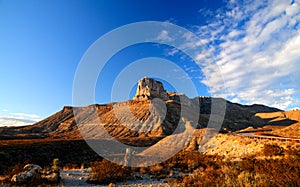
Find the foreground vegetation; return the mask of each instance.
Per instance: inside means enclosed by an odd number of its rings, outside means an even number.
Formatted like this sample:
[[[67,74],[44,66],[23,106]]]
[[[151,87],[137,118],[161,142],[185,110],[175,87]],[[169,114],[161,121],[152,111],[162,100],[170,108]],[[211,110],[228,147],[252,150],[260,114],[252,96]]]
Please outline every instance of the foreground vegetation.
[[[263,159],[257,159],[253,157],[244,158],[240,161],[235,162],[227,161],[220,161],[219,159],[215,162],[204,162],[205,164],[197,168],[190,174],[170,182],[177,185],[194,186],[260,186],[300,186],[300,157],[297,155],[290,155],[285,157],[271,157]]]
[[[2,145],[0,153],[4,160],[0,159],[1,164],[1,168],[6,177],[5,184],[10,184],[10,180],[13,175],[21,172],[24,165],[29,163],[41,165],[44,169],[51,168],[52,159],[58,157],[60,161],[60,165],[62,169],[71,169],[83,167],[91,167],[92,172],[87,182],[95,184],[108,184],[112,183],[141,180],[145,175],[156,180],[161,180],[172,186],[255,186],[300,186],[300,146],[296,143],[292,143],[287,146],[279,146],[274,143],[264,145],[259,154],[253,155],[246,155],[238,159],[231,160],[231,158],[217,155],[207,155],[195,150],[182,151],[177,154],[165,162],[153,166],[136,168],[126,167],[118,165],[101,158],[88,147],[84,141],[58,141],[56,142],[33,142],[25,144],[18,143],[8,146]],[[25,185],[34,186],[40,186],[55,185],[41,179],[34,178]]]
[[[216,155],[210,156],[202,154],[197,151],[182,151],[170,159],[160,164],[154,166],[138,168],[125,168],[105,160],[101,162],[93,163],[92,168],[93,171],[92,178],[93,183],[100,183],[102,184],[115,183],[119,181],[134,180],[138,180],[141,175],[146,174],[155,179],[162,179],[170,185],[173,186],[222,186],[226,187],[231,186],[285,186],[300,186],[300,155],[299,148],[292,147],[285,149],[279,146],[272,144],[266,144],[261,153],[258,157],[251,156],[245,157],[238,161],[232,161]]]
[[[18,140],[12,141],[8,140],[6,141],[0,141],[0,175],[2,175],[8,171],[12,171],[12,167],[18,164],[31,163],[37,164],[42,167],[46,167],[52,163],[53,159],[59,158],[63,167],[68,164],[79,165],[83,164],[88,166],[91,161],[99,161],[103,159],[89,147],[84,140]]]

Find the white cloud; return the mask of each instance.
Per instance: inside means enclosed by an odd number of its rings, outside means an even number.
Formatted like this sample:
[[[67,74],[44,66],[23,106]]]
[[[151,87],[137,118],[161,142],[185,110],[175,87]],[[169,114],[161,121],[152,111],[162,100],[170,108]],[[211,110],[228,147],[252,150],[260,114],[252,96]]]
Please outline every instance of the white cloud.
[[[40,116],[35,114],[31,114],[16,112],[11,112],[9,113],[7,109],[2,109],[3,114],[0,117],[0,127],[7,126],[23,126],[30,125],[40,120],[41,120],[41,118]]]
[[[170,56],[174,56],[175,54],[181,52],[177,49],[175,48],[171,49],[173,50],[167,51],[167,55]]]
[[[10,115],[17,117],[15,118],[24,119],[37,119],[41,117],[35,114],[20,113],[10,113]]]
[[[208,41],[211,49],[209,52],[214,55],[214,59],[203,53],[194,55],[201,65],[203,65],[203,59],[207,59],[205,63],[210,62],[204,66],[202,71],[207,79],[201,81],[208,86],[212,95],[217,96],[222,95],[233,101],[247,104],[260,103],[265,104],[283,109],[288,109],[299,103],[299,98],[294,96],[299,93],[299,85],[297,85],[299,65],[300,61],[300,28],[299,24],[300,20],[300,5],[298,1],[291,4],[287,1],[273,0],[275,1],[257,1],[245,1],[241,4],[234,1],[229,2],[226,9],[221,9],[217,11],[217,18],[212,18],[212,21],[206,25],[198,27],[198,34],[201,38]],[[221,70],[223,77],[219,75],[219,70]],[[224,95],[224,90],[228,93]]]
[[[11,118],[13,117],[0,116],[0,127],[9,126],[24,126],[33,124],[36,121],[27,120],[23,119]]]
[[[174,40],[175,39],[173,39],[169,36],[168,31],[164,30],[163,29],[157,38],[155,38],[159,41],[164,42],[170,42]]]

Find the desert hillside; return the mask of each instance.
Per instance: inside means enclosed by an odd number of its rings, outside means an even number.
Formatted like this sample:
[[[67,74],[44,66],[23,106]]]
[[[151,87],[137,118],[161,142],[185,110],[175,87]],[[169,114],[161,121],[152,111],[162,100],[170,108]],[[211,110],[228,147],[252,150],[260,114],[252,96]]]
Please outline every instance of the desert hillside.
[[[131,138],[145,138],[149,141],[155,141],[173,133],[182,117],[180,112],[184,111],[184,117],[186,121],[192,121],[193,128],[203,128],[207,127],[211,112],[212,103],[221,101],[226,104],[226,110],[221,130],[225,132],[230,131],[234,131],[250,127],[262,127],[266,125],[266,121],[255,114],[262,112],[281,112],[277,109],[262,105],[254,105],[248,106],[230,102],[220,98],[204,97],[196,97],[191,99],[182,94],[166,91],[161,83],[149,78],[144,78],[139,81],[137,92],[133,100],[125,101],[118,103],[112,103],[100,105],[96,104],[84,107],[76,107],[66,106],[60,111],[45,119],[27,127],[20,127],[0,128],[0,139],[20,139],[45,138],[68,139],[82,139],[83,134],[84,138],[93,139],[102,137],[105,129],[114,138],[127,140]],[[222,118],[222,115],[214,114],[216,118]],[[73,116],[76,115],[76,120]]]
[[[220,98],[204,97],[196,97],[191,99],[182,94],[166,91],[161,83],[149,78],[144,78],[139,81],[136,96],[131,100],[116,103],[112,103],[100,105],[96,104],[84,107],[76,107],[66,106],[60,111],[43,120],[36,123],[30,126],[22,127],[16,127],[0,128],[0,140],[44,139],[42,141],[86,140],[98,141],[99,145],[102,141],[106,143],[115,139],[128,145],[143,147],[150,147],[136,152],[141,156],[153,156],[158,154],[155,150],[168,150],[177,152],[181,150],[171,150],[177,148],[187,147],[190,149],[196,150],[209,140],[210,133],[214,135],[219,132],[225,133],[229,133],[248,128],[256,129],[270,125],[271,121],[276,118],[280,119],[288,116],[293,119],[297,119],[295,115],[289,113],[285,114],[281,111],[277,109],[262,105],[252,105],[248,106],[230,102]],[[211,109],[214,102],[219,102],[220,100],[226,104],[226,111],[224,116],[217,113],[212,113]],[[221,126],[208,126],[208,121],[225,117]],[[115,150],[114,153],[119,154],[126,150]],[[161,157],[166,157],[162,151]],[[206,134],[203,141],[203,134]]]
[[[300,138],[300,110],[292,110],[290,111],[285,111],[269,113],[257,113],[256,116],[262,119],[267,121],[266,126],[267,127],[271,128],[272,130],[271,134],[277,135],[283,137],[296,138]]]

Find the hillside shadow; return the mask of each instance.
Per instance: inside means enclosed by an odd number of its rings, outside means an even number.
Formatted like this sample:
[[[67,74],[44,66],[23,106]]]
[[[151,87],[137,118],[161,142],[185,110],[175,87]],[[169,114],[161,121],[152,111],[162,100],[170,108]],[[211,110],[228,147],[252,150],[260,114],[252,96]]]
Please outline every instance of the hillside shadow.
[[[289,126],[294,124],[298,122],[299,121],[288,119],[282,119],[284,120],[272,121],[270,123],[270,121],[265,125],[276,126]]]

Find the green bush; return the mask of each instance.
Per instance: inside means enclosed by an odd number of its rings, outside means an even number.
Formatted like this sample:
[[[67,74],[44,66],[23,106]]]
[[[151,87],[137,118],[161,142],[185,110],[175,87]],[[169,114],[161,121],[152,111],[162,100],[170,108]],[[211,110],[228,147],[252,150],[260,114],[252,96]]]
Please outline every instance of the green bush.
[[[57,173],[59,174],[60,172],[60,165],[59,167],[60,162],[58,158],[54,158],[56,159],[53,159],[52,165],[51,170],[52,168],[52,172]]]

